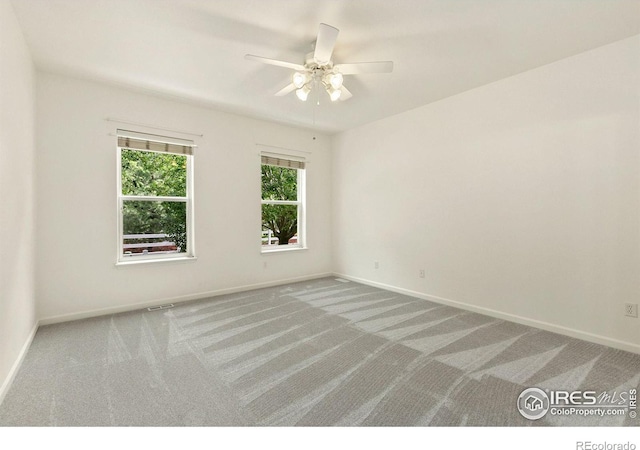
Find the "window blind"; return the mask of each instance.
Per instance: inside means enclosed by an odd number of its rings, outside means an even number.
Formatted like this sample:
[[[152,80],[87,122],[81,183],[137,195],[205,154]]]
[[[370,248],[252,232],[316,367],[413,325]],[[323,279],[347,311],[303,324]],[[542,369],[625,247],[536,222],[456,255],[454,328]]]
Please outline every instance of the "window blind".
[[[147,135],[140,133],[127,132],[122,130],[118,130],[118,146],[124,148],[153,151],[155,152],[170,153],[184,155],[193,155],[193,150],[195,146],[191,141],[182,140],[153,135]]]
[[[298,169],[305,169],[305,163],[304,161],[273,157],[271,156],[261,155],[261,164],[282,167]]]

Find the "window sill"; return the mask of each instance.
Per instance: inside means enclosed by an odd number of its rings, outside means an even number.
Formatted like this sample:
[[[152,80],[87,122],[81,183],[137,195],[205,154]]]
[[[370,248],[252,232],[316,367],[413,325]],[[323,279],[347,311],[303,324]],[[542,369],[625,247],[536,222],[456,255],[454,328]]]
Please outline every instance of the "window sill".
[[[114,265],[118,268],[128,266],[138,266],[152,264],[160,264],[183,263],[196,262],[198,257],[192,256],[182,256],[184,257],[166,258],[144,259],[128,261],[119,261]]]
[[[261,249],[261,254],[271,254],[289,252],[301,251],[305,251],[309,248],[305,247],[292,247],[290,248],[285,248],[265,249]]]

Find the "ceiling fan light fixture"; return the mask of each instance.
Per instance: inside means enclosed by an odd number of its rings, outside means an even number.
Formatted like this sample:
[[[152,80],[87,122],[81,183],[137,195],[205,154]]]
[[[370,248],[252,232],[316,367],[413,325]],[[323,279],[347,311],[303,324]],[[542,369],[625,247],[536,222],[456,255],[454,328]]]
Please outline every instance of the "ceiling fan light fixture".
[[[308,74],[299,72],[295,72],[292,77],[292,81],[295,87],[299,89],[303,87],[304,85],[308,83],[309,79],[309,78]]]
[[[343,83],[343,76],[342,74],[338,72],[330,75],[330,85],[335,89],[340,89]]]
[[[325,86],[334,88],[335,89],[340,89],[343,83],[343,75],[338,72],[334,73],[330,72],[325,74],[322,80]]]
[[[306,101],[311,90],[308,86],[305,85],[300,88],[296,90],[296,95],[300,101]]]
[[[337,101],[340,97],[342,93],[340,89],[332,88],[334,87],[330,87],[326,89],[328,93],[332,102]]]

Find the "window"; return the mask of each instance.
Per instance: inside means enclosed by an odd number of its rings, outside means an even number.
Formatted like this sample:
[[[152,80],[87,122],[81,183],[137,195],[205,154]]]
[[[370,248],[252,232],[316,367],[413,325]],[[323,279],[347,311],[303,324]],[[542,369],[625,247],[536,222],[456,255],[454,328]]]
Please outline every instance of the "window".
[[[267,156],[263,154],[261,158],[262,212],[262,252],[305,247],[304,236],[305,174],[305,162],[301,160],[288,159],[284,157]]]
[[[184,140],[118,130],[118,166],[119,170],[118,185],[118,262],[125,262],[193,256],[193,197],[192,190],[193,142]]]

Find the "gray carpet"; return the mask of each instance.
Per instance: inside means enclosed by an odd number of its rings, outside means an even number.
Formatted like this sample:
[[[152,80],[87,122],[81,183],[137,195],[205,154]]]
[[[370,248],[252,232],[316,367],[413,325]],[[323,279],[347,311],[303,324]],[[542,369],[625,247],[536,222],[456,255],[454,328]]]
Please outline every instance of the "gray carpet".
[[[438,304],[350,282],[328,278],[185,303],[168,310],[151,312],[145,310],[41,327],[12,386],[0,408],[0,425],[9,426],[244,426],[440,426],[639,425],[630,415],[611,417],[546,416],[536,422],[523,418],[516,409],[516,399],[524,388],[614,391],[638,389],[640,382],[640,356]]]

